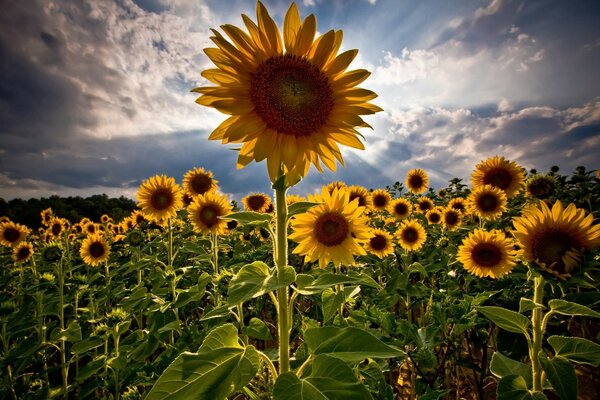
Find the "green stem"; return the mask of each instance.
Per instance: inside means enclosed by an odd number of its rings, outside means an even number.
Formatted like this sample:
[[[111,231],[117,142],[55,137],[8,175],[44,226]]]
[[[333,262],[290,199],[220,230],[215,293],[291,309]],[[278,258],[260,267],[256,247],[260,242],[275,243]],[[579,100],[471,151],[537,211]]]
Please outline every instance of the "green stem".
[[[244,326],[243,305],[241,302],[237,304],[238,318],[240,335],[245,345],[248,345],[248,336],[242,334]]]
[[[215,291],[214,296],[214,304],[216,308],[220,301],[220,297],[218,280],[219,274],[218,251],[218,234],[211,234],[211,255],[214,273],[214,278],[217,280],[214,285],[215,286],[214,291]]]
[[[290,319],[292,310],[289,309],[288,302],[288,287],[284,287],[277,290],[278,304],[278,326],[279,348],[279,373],[281,374],[290,371],[289,360]],[[286,188],[275,190],[276,206],[276,248],[275,261],[278,273],[281,273],[287,264],[287,253],[288,249],[287,236],[287,217]]]
[[[532,312],[532,318],[533,342],[530,351],[530,356],[532,363],[533,386],[533,390],[540,392],[542,391],[542,371],[539,359],[539,354],[542,348],[543,331],[542,328],[542,310],[541,305],[543,301],[544,287],[544,282],[543,277],[537,275],[534,279],[534,296],[533,300],[536,305]]]
[[[340,303],[339,310],[340,323],[341,321],[343,324],[344,318],[344,306],[345,302],[344,293],[344,285],[342,284],[337,284],[336,286],[336,290],[338,294],[342,294],[341,295],[344,300]],[[342,273],[341,265],[337,265],[339,266],[335,266],[335,270],[340,276]]]
[[[61,259],[59,263],[58,280],[59,278],[59,321],[61,333],[65,330],[64,311],[64,277],[63,260]],[[65,340],[61,338],[60,343],[61,371],[63,387],[63,394],[65,399],[68,399],[68,367],[66,363],[66,344]]]

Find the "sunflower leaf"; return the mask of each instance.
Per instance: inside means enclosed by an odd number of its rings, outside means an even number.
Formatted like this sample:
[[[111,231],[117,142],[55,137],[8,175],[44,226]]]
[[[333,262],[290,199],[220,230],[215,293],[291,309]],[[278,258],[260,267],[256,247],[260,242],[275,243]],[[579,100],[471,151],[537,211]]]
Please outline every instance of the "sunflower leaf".
[[[585,306],[575,303],[563,300],[558,299],[554,299],[549,301],[548,303],[552,312],[564,315],[576,316],[586,316],[591,317],[600,318],[600,313],[593,310]]]
[[[273,218],[271,214],[260,213],[256,212],[247,211],[243,212],[238,212],[229,214],[219,218],[226,220],[234,220],[243,225],[250,226],[263,227],[267,227]]]
[[[297,202],[292,204],[291,204],[288,209],[288,218],[294,216],[294,215],[303,213],[307,211],[311,208],[318,205],[322,204],[323,203],[311,202]]]
[[[596,367],[600,365],[600,345],[584,338],[559,336],[552,336],[548,338],[548,342],[554,350],[556,355],[559,355],[575,363],[583,363],[592,365]]]
[[[529,330],[528,329],[531,323],[529,319],[523,315],[516,312],[501,307],[491,306],[481,306],[476,308],[476,310],[482,313],[499,327],[510,332],[528,334]]]

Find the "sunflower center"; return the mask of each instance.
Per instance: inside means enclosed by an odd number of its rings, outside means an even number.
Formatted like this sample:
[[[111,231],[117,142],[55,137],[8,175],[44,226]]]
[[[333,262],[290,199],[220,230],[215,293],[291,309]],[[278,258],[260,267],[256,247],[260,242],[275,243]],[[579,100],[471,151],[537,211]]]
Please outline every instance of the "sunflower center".
[[[485,184],[489,184],[505,191],[510,185],[513,179],[510,172],[503,168],[494,168],[485,173],[483,180]]]
[[[394,206],[394,212],[398,215],[403,216],[408,213],[408,207],[405,205],[407,204],[399,203]]]
[[[105,247],[102,243],[98,242],[93,242],[89,247],[89,254],[94,258],[98,258],[102,257],[105,253]]]
[[[61,235],[60,234],[62,230],[62,225],[58,224],[53,224],[52,229],[52,234],[55,236]]]
[[[265,201],[264,197],[260,196],[252,196],[247,199],[248,206],[252,209],[250,210],[259,210],[264,206],[265,202]]]
[[[499,264],[502,259],[502,253],[498,247],[493,244],[489,243],[480,243],[475,246],[471,252],[472,257],[475,262],[479,265],[486,267],[492,267]]]
[[[173,195],[169,190],[165,189],[158,189],[153,193],[150,201],[154,209],[159,211],[164,210],[170,207],[173,203]]]
[[[334,104],[333,93],[328,79],[317,66],[302,57],[288,54],[280,56],[272,57],[261,64],[251,78],[250,89],[250,95],[256,112],[268,127],[279,133],[296,137],[309,136],[319,130],[326,122]]]
[[[4,230],[4,238],[9,242],[14,242],[18,240],[20,236],[20,231],[17,229],[10,227],[9,227]]]
[[[418,175],[413,175],[409,178],[408,182],[410,187],[414,189],[422,188],[421,187],[424,182],[422,177]]]
[[[465,207],[463,203],[456,202],[458,203],[452,203],[452,208],[459,211],[464,211],[465,209]]]
[[[409,244],[414,243],[418,241],[419,235],[417,230],[411,227],[408,227],[403,230],[401,235],[404,242],[409,243]]]
[[[211,205],[207,205],[201,209],[198,216],[201,222],[209,228],[218,223],[218,216],[220,215],[219,210],[215,207]]]
[[[341,244],[348,236],[350,232],[349,229],[349,225],[347,221],[342,215],[335,213],[327,213],[319,217],[316,222],[316,238],[318,242],[326,246],[336,246]]]
[[[383,207],[387,204],[387,200],[385,196],[383,195],[375,195],[373,198],[373,202],[374,206],[379,208]]]
[[[196,174],[191,180],[190,184],[195,193],[202,195],[210,190],[212,186],[212,179],[208,175],[204,174]]]
[[[358,198],[358,204],[361,208],[362,207],[366,206],[366,199],[362,195],[355,193],[351,193],[349,196],[349,198],[350,202]]]
[[[31,252],[29,248],[27,247],[23,247],[19,249],[17,253],[17,259],[20,260],[24,260],[28,258],[30,256]]]
[[[546,197],[550,195],[553,190],[553,186],[547,181],[542,179],[538,179],[530,183],[529,187],[529,191],[537,198],[541,199]]]
[[[384,250],[387,245],[387,240],[384,236],[380,235],[376,235],[370,239],[370,245],[374,250],[379,251]]]
[[[232,230],[236,228],[238,226],[238,222],[234,220],[231,220],[227,221],[227,228]]]
[[[566,267],[563,258],[567,252],[578,248],[578,241],[570,235],[564,232],[558,231],[550,231],[543,233],[535,239],[532,248],[532,252],[536,260],[544,263],[549,267],[554,263],[556,263],[556,267],[562,271]]]
[[[483,193],[477,200],[477,202],[479,209],[485,212],[490,212],[496,210],[499,204],[498,198],[493,194],[489,193]]]
[[[429,216],[429,221],[433,223],[437,223],[440,222],[440,214],[436,213],[431,213]]]
[[[447,212],[445,215],[445,223],[450,226],[454,226],[455,225],[459,222],[459,218],[457,214],[454,212]]]
[[[419,203],[419,207],[421,211],[427,211],[431,209],[431,204],[429,202],[425,201]]]

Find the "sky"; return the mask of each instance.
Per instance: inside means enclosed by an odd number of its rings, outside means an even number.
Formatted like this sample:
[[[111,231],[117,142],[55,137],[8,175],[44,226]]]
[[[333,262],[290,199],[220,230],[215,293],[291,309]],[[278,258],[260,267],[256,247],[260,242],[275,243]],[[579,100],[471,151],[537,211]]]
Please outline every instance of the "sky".
[[[341,51],[356,48],[360,52],[349,69],[366,68],[373,74],[359,86],[375,91],[380,96],[372,102],[385,110],[365,119],[374,129],[360,129],[365,138],[365,150],[343,149],[345,166],[320,175],[314,168],[291,192],[306,194],[335,179],[376,189],[403,180],[411,167],[427,170],[433,188],[443,187],[455,176],[467,182],[476,163],[495,155],[503,156],[530,170],[546,171],[555,164],[567,175],[581,164],[588,169],[600,168],[600,2],[592,0],[298,0],[301,17],[315,13],[319,33],[342,28],[344,37]],[[156,174],[167,174],[180,182],[185,172],[197,166],[213,171],[222,191],[238,200],[250,192],[271,192],[265,163],[253,163],[241,170],[236,170],[236,150],[206,138],[227,116],[195,103],[194,87],[210,85],[199,73],[213,66],[202,50],[212,46],[210,29],[226,23],[242,26],[242,12],[256,21],[254,0],[3,0],[0,21],[0,195],[3,199],[100,194],[133,198],[141,182]],[[267,0],[263,1],[280,28],[290,1]]]

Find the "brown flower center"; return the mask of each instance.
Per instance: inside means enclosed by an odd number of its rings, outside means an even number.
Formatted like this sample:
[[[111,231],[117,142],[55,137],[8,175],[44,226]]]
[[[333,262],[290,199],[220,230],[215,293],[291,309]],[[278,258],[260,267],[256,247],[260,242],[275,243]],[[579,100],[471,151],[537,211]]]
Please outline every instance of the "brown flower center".
[[[97,241],[90,244],[89,249],[89,254],[94,258],[98,258],[102,257],[105,253],[105,247],[103,243]]]
[[[378,208],[381,208],[386,206],[388,200],[386,196],[381,194],[378,194],[373,196],[373,205]]]
[[[452,208],[459,211],[463,211],[465,210],[465,206],[464,204],[460,202],[457,202],[452,204]]]
[[[444,218],[446,225],[451,226],[453,226],[459,223],[459,216],[456,212],[452,211],[449,211],[445,213]]]
[[[441,218],[440,214],[436,212],[432,213],[431,212],[428,216],[429,221],[432,223],[436,223],[440,222]]]
[[[358,205],[362,207],[366,206],[366,199],[361,194],[357,193],[350,193],[349,198],[350,201],[352,201],[358,198]]]
[[[213,205],[205,205],[200,211],[198,215],[198,219],[205,225],[210,228],[218,223],[218,216],[220,216],[220,209],[219,209]]]
[[[201,195],[209,191],[212,187],[213,181],[210,176],[206,174],[198,173],[192,178],[190,183],[192,188],[195,193]]]
[[[349,229],[349,225],[347,221],[342,215],[335,213],[328,213],[322,215],[317,219],[315,227],[316,238],[318,242],[326,246],[336,246],[342,243],[348,236],[350,232]]]
[[[4,231],[3,235],[5,240],[12,243],[17,241],[18,240],[20,236],[20,232],[18,229],[11,227],[7,227]]]
[[[25,260],[30,256],[31,252],[29,248],[25,246],[20,248],[17,253],[17,261],[21,261]]]
[[[238,222],[234,220],[230,220],[228,221],[227,222],[227,228],[233,230],[231,229],[235,229],[238,225]]]
[[[371,248],[377,251],[381,251],[381,250],[385,249],[388,243],[387,239],[382,235],[376,234],[378,235],[376,235],[370,239],[370,244]]]
[[[152,206],[156,210],[161,211],[167,209],[173,204],[174,200],[173,195],[170,190],[166,189],[158,189],[153,193],[150,201]]]
[[[413,175],[409,177],[408,182],[410,188],[413,189],[419,189],[423,186],[424,182],[422,177],[419,175]]]
[[[250,209],[254,211],[258,211],[258,210],[262,209],[265,204],[266,201],[264,197],[260,195],[252,195],[247,199],[247,203]]]
[[[553,190],[553,185],[546,180],[542,179],[537,179],[530,183],[528,187],[530,193],[537,198],[542,199],[547,197],[552,194]]]
[[[52,226],[52,233],[54,236],[58,236],[61,234],[62,230],[62,224],[58,223],[54,223]]]
[[[481,266],[488,267],[492,267],[497,265],[501,262],[502,258],[502,253],[500,249],[495,245],[491,243],[479,243],[472,249],[471,254],[472,258],[475,263]]]
[[[422,201],[418,203],[419,209],[422,211],[427,211],[431,209],[432,207],[430,202],[426,201]]]
[[[491,193],[484,193],[478,197],[477,201],[477,205],[480,210],[484,212],[491,212],[496,210],[499,206],[499,200],[495,194]]]
[[[279,133],[297,137],[308,136],[319,130],[326,122],[334,104],[333,93],[329,83],[329,79],[314,65],[305,58],[293,55],[287,54],[270,58],[262,63],[251,77],[250,88],[250,95],[256,111],[268,127]]]
[[[417,230],[415,228],[411,227],[407,227],[402,231],[401,236],[404,242],[409,243],[407,244],[412,244],[417,242],[419,238],[419,234]]]
[[[483,177],[484,184],[488,184],[498,188],[502,190],[506,190],[512,182],[513,178],[510,172],[504,168],[492,168],[484,174],[484,179]]]
[[[581,247],[578,242],[577,239],[565,232],[559,231],[548,231],[542,233],[534,239],[532,247],[532,253],[536,260],[545,264],[549,267],[554,263],[556,263],[553,268],[559,272],[565,272],[565,264],[563,258],[568,251],[576,251]]]
[[[397,215],[402,216],[406,215],[408,212],[408,207],[406,204],[402,203],[396,203],[394,207],[394,211]]]

